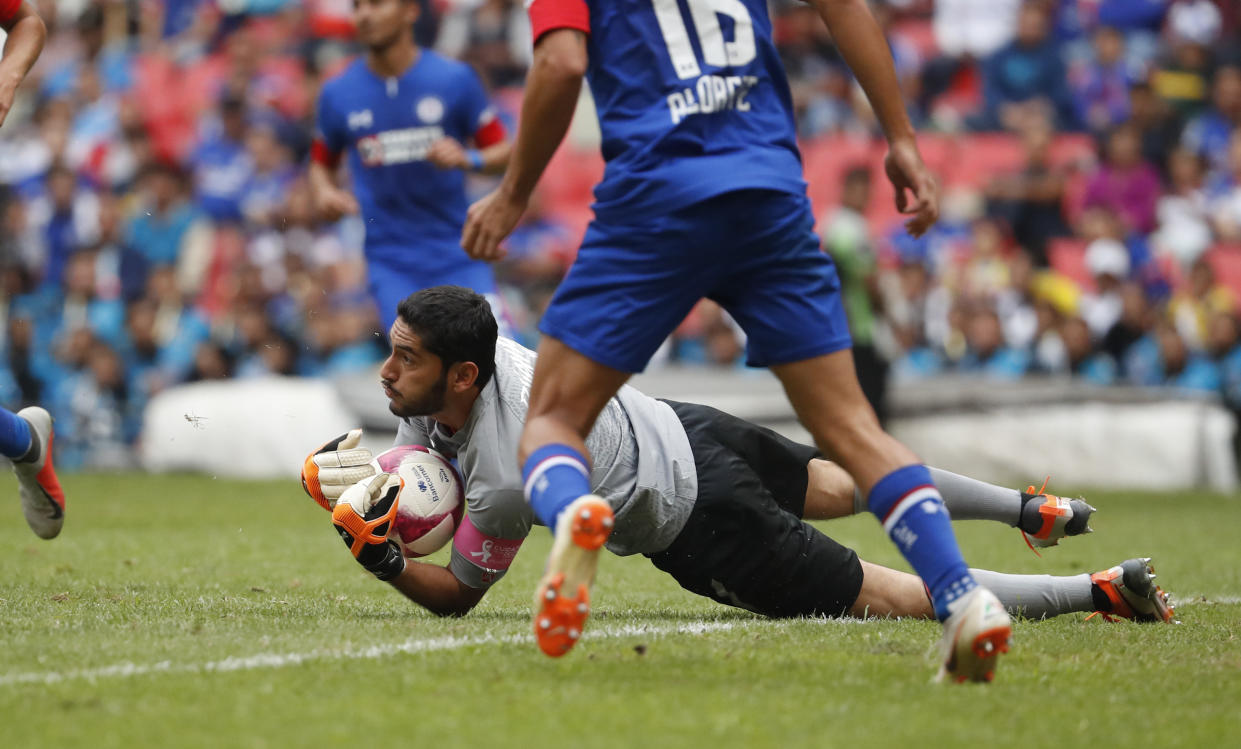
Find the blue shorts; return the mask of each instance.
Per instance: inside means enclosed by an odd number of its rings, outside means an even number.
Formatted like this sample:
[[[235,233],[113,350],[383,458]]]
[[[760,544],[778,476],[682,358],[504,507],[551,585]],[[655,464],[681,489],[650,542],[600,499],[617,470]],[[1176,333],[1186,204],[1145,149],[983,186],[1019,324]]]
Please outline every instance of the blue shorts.
[[[488,297],[499,320],[501,310],[495,309],[497,292],[495,281],[490,267],[484,264],[471,263],[453,271],[424,274],[419,273],[416,266],[389,257],[366,255],[369,293],[377,306],[385,336],[397,317],[397,307],[407,296],[422,289],[440,285],[457,285],[469,288]]]
[[[747,334],[747,363],[755,367],[797,362],[852,346],[835,266],[820,246],[809,201],[805,195],[764,190],[746,190],[726,193],[673,212],[625,219],[597,218],[588,228],[577,258],[542,319],[540,330],[600,364],[626,372],[640,372],[661,344],[703,296],[717,302],[733,316]]]

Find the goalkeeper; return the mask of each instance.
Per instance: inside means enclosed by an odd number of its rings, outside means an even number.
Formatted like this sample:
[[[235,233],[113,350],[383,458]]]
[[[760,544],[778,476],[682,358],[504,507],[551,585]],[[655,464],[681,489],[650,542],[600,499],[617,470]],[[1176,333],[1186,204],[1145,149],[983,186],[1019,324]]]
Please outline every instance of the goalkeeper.
[[[592,490],[612,506],[615,524],[606,547],[619,555],[642,553],[689,591],[768,616],[934,616],[922,581],[913,575],[868,563],[806,522],[841,517],[864,511],[864,503],[847,473],[811,448],[705,405],[655,400],[626,385],[607,405],[586,442],[595,461],[591,474]],[[331,441],[306,459],[302,485],[323,507],[334,508],[334,521],[363,566],[412,600],[439,615],[465,615],[505,573],[537,518],[524,498],[521,474],[513,457],[524,420],[535,354],[500,336],[486,299],[463,287],[439,286],[414,293],[402,302],[390,334],[392,349],[379,374],[391,411],[400,418],[396,445],[425,444],[459,461],[469,512],[455,535],[447,567],[409,561],[381,533],[359,546],[347,528],[378,527],[393,513],[397,489],[385,490],[385,476],[373,477],[370,451],[359,447],[360,429]],[[1096,611],[1143,620],[1171,620],[1172,613],[1146,559],[1132,559],[1102,572],[1065,577],[973,571],[980,583],[994,592],[1012,613],[1037,618],[1077,611]],[[1049,547],[1065,536],[1088,532],[1089,504],[1033,491],[1020,492],[931,469],[953,519],[991,519],[1020,528],[1032,544]],[[534,624],[543,651],[556,656],[573,647],[588,612],[542,605]],[[564,566],[561,590],[575,590],[595,573],[593,553]],[[563,518],[589,532],[590,519]],[[564,543],[571,533],[557,533],[556,543]]]

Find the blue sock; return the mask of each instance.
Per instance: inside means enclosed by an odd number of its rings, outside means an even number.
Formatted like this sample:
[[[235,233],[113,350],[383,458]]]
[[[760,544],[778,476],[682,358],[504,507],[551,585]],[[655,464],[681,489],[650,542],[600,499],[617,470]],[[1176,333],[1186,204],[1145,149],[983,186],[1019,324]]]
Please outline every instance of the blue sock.
[[[522,472],[525,495],[535,513],[549,529],[555,532],[557,518],[566,507],[580,497],[591,492],[588,462],[580,453],[567,445],[553,443],[539,448],[526,461]]]
[[[949,614],[949,604],[977,586],[962,556],[951,528],[949,515],[925,465],[910,465],[896,470],[884,477],[872,488],[868,499],[869,509],[883,524],[884,529],[925,584],[930,592],[936,616],[942,622]]]
[[[12,459],[17,459],[26,455],[31,445],[31,436],[28,423],[21,417],[5,409],[0,408],[0,454]]]

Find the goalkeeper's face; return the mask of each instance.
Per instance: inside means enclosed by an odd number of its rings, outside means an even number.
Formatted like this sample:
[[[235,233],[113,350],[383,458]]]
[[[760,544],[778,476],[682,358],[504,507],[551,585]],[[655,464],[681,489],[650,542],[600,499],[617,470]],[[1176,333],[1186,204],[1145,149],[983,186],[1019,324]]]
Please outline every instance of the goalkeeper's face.
[[[428,416],[441,412],[445,406],[448,372],[440,357],[423,348],[420,338],[399,318],[390,330],[391,352],[381,368],[380,373],[385,395],[389,398],[389,410],[398,417]]]

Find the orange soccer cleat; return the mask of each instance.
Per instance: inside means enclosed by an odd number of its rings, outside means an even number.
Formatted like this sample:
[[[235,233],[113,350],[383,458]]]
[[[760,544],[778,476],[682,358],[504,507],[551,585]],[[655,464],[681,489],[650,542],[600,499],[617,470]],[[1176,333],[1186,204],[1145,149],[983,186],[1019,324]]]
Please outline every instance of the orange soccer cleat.
[[[559,657],[568,652],[580,638],[590,610],[589,590],[594,578],[600,551],[610,535],[614,525],[613,511],[606,501],[596,495],[584,495],[569,505],[559,518],[552,550],[547,561],[545,573],[535,592],[533,626],[539,648],[549,657]]]
[[[1121,564],[1093,574],[1090,581],[1107,596],[1112,606],[1111,612],[1097,612],[1107,619],[1124,618],[1142,622],[1173,622],[1175,613],[1167,594],[1153,582],[1156,576],[1149,558],[1128,559]]]

